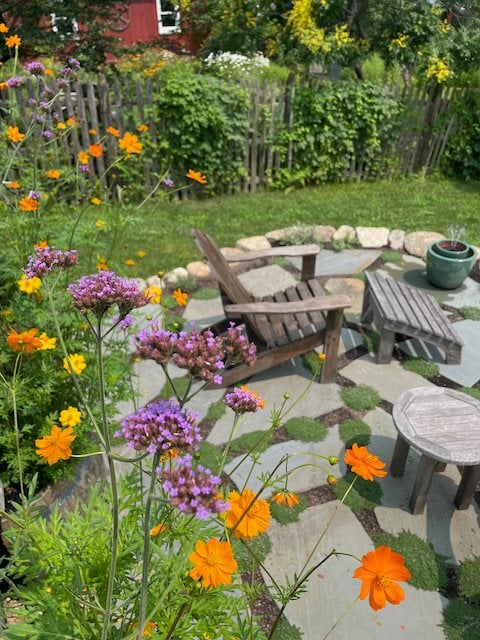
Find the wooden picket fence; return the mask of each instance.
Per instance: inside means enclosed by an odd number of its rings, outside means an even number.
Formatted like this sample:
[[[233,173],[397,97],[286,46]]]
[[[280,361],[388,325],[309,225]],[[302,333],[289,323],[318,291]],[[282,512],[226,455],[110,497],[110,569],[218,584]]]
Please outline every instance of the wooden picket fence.
[[[96,81],[78,83],[64,90],[56,100],[55,107],[59,123],[73,117],[79,124],[49,143],[49,154],[70,156],[73,165],[79,151],[98,141],[108,127],[112,126],[122,131],[133,131],[139,123],[147,124],[152,142],[157,142],[165,125],[152,109],[155,93],[162,90],[160,80],[136,80],[126,77],[108,81],[103,75]],[[394,144],[383,150],[383,158],[373,174],[360,159],[354,157],[344,172],[344,178],[356,180],[431,171],[437,167],[455,127],[455,117],[448,111],[452,101],[461,94],[462,89],[437,85],[432,88],[405,87],[396,97],[403,102],[406,117]],[[250,86],[249,130],[245,138],[244,166],[247,177],[242,184],[231,185],[230,190],[252,191],[269,186],[279,169],[290,169],[294,161],[296,150],[294,141],[289,141],[286,151],[280,152],[275,143],[281,131],[290,131],[295,123],[294,102],[296,87],[292,82],[265,82]],[[7,118],[13,107],[17,115],[16,123],[27,129],[31,119],[32,107],[28,99],[38,99],[39,86],[30,80],[14,90],[0,96],[0,117]],[[105,154],[91,162],[90,175],[92,180],[99,180],[107,187],[106,168],[113,162],[118,152],[118,146],[114,137],[106,137]],[[159,167],[158,158],[152,157],[144,166],[145,191],[149,192],[154,188]]]

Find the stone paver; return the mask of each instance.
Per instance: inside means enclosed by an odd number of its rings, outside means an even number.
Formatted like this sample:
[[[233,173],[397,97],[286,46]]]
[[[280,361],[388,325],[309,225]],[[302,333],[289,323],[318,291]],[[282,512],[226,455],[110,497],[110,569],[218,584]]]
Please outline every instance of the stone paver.
[[[464,345],[462,352],[462,359],[460,365],[451,365],[445,364],[445,358],[444,351],[434,345],[429,344],[417,339],[411,339],[399,343],[399,348],[406,353],[415,357],[420,357],[439,364],[440,374],[452,381],[464,386],[473,386],[480,378],[480,322],[471,320],[463,320],[454,324],[455,329],[463,339]]]
[[[271,265],[255,269],[252,269],[240,275],[239,278],[247,290],[255,296],[261,297],[266,296],[285,289],[290,286],[294,286],[298,283],[293,276],[284,269],[277,265]]]
[[[311,378],[311,374],[301,363],[300,359],[296,359],[277,366],[250,379],[248,383],[248,388],[258,393],[265,402],[265,408],[253,414],[247,414],[237,427],[236,437],[257,430],[267,430],[271,424],[269,414],[272,409],[281,407],[284,401],[283,395],[287,392],[290,396],[290,403],[294,402],[306,388]],[[313,387],[300,400],[286,418],[297,416],[316,417],[334,410],[343,405],[339,395],[339,387],[335,384],[322,384],[314,383]],[[215,424],[207,440],[215,444],[227,442],[233,422],[233,414],[229,411]],[[290,406],[286,403],[285,410]]]
[[[331,250],[321,250],[316,259],[315,276],[321,276],[328,275],[355,274],[365,270],[369,266],[381,255],[381,251],[370,249],[352,249],[338,252]],[[301,260],[297,258],[289,258],[296,268],[301,269]]]
[[[242,460],[242,456],[231,461],[225,468],[226,473],[230,475],[238,488],[243,488],[248,480],[249,489],[257,491],[261,488],[262,483],[259,479],[261,474],[270,473],[279,463],[285,455],[289,454],[288,467],[284,461],[278,468],[275,474],[277,479],[287,471],[293,471],[288,479],[288,489],[297,492],[303,492],[326,483],[326,475],[336,472],[325,460],[317,456],[339,455],[342,450],[343,444],[339,438],[337,428],[330,428],[323,442],[302,442],[293,440],[273,445],[260,455],[253,474],[250,476],[252,462],[249,458],[236,468]],[[272,488],[267,488],[262,497],[271,496]]]
[[[348,308],[344,310],[345,317],[348,322],[359,323],[361,316],[363,301],[363,296],[365,287],[364,282],[357,278],[331,278],[326,282],[325,287],[326,291],[333,294],[344,294],[349,296],[352,300],[352,305]]]
[[[198,330],[203,330],[225,318],[222,302],[220,296],[207,300],[200,300],[193,298],[189,298],[187,305],[184,312],[183,316],[187,321],[186,330],[190,330],[194,325]]]
[[[339,356],[363,344],[363,338],[359,332],[350,328],[346,327],[341,330],[341,335],[339,348],[338,352]],[[321,345],[317,347],[314,350],[318,353],[323,353],[323,345]]]
[[[406,598],[399,607],[391,606],[377,612],[373,611],[366,601],[358,602],[350,613],[340,620],[330,637],[334,640],[350,640],[354,638],[367,638],[371,640],[419,640],[445,640],[441,626],[444,600],[438,593],[419,590],[403,583]],[[308,582],[308,590],[298,600],[288,603],[285,614],[290,623],[301,629],[306,640],[321,639],[326,634],[358,596],[361,582],[353,577],[353,572],[360,565],[357,559],[340,555],[338,559],[330,558],[312,574]],[[272,544],[272,552],[267,556],[265,564],[275,580],[284,586],[286,574],[292,579],[294,573],[299,572],[338,505],[338,500],[309,508],[300,515],[299,522],[282,526],[273,522],[268,530]],[[372,542],[359,522],[349,509],[340,507],[319,548],[314,552],[310,567],[321,561],[324,556],[333,549],[360,557],[374,548]],[[268,576],[264,576],[268,584]]]
[[[372,387],[377,390],[381,397],[389,402],[394,403],[401,393],[409,389],[421,386],[427,386],[431,384],[422,377],[417,374],[404,370],[398,361],[393,360],[388,364],[376,364],[374,355],[368,354],[353,361],[341,370],[340,374],[359,385],[364,384]]]

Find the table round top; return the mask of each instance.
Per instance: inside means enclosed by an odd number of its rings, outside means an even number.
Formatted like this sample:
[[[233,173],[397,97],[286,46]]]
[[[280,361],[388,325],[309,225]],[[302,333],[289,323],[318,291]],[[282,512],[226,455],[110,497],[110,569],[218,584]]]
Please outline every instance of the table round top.
[[[480,401],[466,394],[447,388],[432,386],[411,389],[403,393],[395,402],[392,413],[395,426],[404,440],[422,453],[442,462],[468,466],[480,464]]]

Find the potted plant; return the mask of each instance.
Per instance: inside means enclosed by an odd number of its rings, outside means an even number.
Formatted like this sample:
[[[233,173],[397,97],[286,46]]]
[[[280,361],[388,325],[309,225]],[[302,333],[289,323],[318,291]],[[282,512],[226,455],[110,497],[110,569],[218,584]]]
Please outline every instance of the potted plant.
[[[453,289],[459,287],[467,277],[471,271],[477,258],[477,249],[461,239],[464,233],[464,228],[453,226],[448,229],[450,237],[430,244],[427,251],[427,278],[431,284],[442,289]]]

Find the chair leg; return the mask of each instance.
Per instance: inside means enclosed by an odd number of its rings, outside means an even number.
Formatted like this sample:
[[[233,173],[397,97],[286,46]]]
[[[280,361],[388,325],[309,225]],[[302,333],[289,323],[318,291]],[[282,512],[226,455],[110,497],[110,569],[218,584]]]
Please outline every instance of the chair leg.
[[[454,500],[454,503],[457,509],[462,510],[467,509],[470,505],[476,485],[480,478],[480,465],[476,465],[474,466],[469,466],[464,468],[461,481]]]
[[[395,337],[395,332],[385,329],[381,329],[379,349],[376,360],[377,364],[386,364],[390,363],[392,356],[393,349]]]
[[[410,445],[403,438],[399,433],[397,437],[394,451],[390,467],[390,472],[393,477],[400,477],[403,475],[406,463]]]
[[[425,455],[422,455],[416,477],[409,505],[412,512],[415,515],[423,513],[429,488],[432,480],[434,469],[437,461]]]
[[[462,346],[460,345],[453,345],[446,349],[446,364],[457,365],[461,364]]]
[[[324,350],[326,358],[322,368],[321,379],[321,383],[329,383],[335,380],[341,331],[343,319],[343,310],[330,310],[327,314],[325,333]]]

